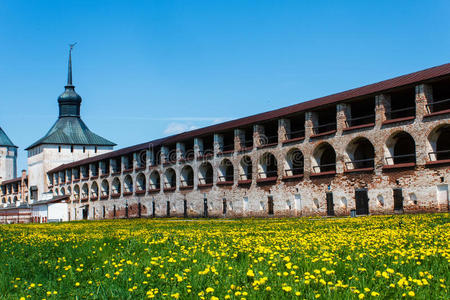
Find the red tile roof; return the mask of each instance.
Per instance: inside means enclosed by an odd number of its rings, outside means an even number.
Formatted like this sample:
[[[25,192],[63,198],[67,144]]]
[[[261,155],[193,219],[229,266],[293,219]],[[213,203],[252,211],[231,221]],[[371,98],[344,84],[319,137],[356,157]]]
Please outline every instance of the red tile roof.
[[[206,127],[163,138],[137,145],[121,149],[71,163],[62,165],[47,172],[52,173],[73,167],[123,155],[125,154],[147,149],[151,146],[155,147],[164,144],[169,144],[185,140],[190,138],[202,136],[236,128],[245,127],[253,124],[302,112],[309,111],[325,106],[345,101],[356,98],[378,94],[382,92],[387,92],[392,89],[411,85],[420,82],[448,75],[450,75],[450,63],[441,65],[376,83],[315,99],[274,110]]]

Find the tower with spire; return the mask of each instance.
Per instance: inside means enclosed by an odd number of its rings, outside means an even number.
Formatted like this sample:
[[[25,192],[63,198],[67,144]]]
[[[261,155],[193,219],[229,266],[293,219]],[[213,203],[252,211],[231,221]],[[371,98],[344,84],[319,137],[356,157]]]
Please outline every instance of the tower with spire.
[[[72,82],[72,60],[71,56],[74,44],[72,44],[69,49],[68,70],[67,82],[64,92],[58,97],[59,115],[57,120],[47,133],[41,138],[27,148],[28,154],[29,183],[31,194],[31,199],[36,200],[41,199],[44,194],[49,192],[51,188],[48,184],[47,171],[63,164],[105,153],[111,151],[116,144],[92,132],[81,119],[80,110],[82,99],[75,91],[75,87]]]
[[[0,182],[6,180],[12,179],[16,177],[17,173],[17,148],[6,134],[0,126]]]

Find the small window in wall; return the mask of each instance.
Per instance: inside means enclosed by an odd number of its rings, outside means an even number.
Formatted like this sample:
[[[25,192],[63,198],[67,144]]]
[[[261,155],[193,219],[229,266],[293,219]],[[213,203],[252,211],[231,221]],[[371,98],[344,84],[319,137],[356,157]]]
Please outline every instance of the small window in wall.
[[[86,147],[83,147],[83,153],[85,153],[86,149]]]
[[[248,197],[243,197],[243,210],[244,212],[248,210]]]
[[[268,213],[269,215],[273,215],[274,213],[274,205],[273,196],[268,196]]]
[[[95,152],[96,154],[98,149],[96,145],[95,150]]]
[[[227,203],[226,198],[223,198],[223,214],[225,215],[227,212]]]
[[[61,146],[58,146],[58,151],[60,154],[61,150]]]
[[[74,150],[74,146],[72,145],[71,145],[71,152],[72,154]]]
[[[301,210],[301,195],[299,194],[295,194],[294,199],[295,197],[295,209],[297,210]]]

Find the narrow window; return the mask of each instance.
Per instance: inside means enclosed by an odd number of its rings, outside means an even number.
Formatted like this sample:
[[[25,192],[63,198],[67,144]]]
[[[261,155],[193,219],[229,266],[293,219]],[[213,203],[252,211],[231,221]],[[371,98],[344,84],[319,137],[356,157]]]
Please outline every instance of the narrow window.
[[[95,148],[95,153],[97,153],[97,145]]]
[[[58,146],[58,152],[61,152],[61,146]]]
[[[83,147],[83,153],[85,153],[86,149],[86,147]]]
[[[71,145],[71,152],[72,154],[74,150],[74,146],[72,145]]]

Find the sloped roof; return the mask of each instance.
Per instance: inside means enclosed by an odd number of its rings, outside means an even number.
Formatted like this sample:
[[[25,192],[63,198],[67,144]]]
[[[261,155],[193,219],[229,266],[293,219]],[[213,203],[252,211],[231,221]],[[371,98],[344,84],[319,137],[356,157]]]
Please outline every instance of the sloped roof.
[[[249,125],[316,109],[329,105],[338,103],[362,97],[366,97],[384,92],[388,92],[393,89],[409,86],[429,80],[433,80],[437,78],[450,75],[450,63],[441,65],[372,84],[330,95],[307,101],[274,110],[261,113],[209,126],[158,139],[152,141],[121,149],[59,166],[47,172],[52,173],[69,168],[107,159],[153,147],[183,141],[190,138],[203,136],[209,134],[221,132],[235,128],[241,128]]]
[[[6,146],[15,147],[17,148],[6,134],[0,126],[0,146]]]
[[[22,177],[17,177],[12,179],[6,180],[1,182],[0,185],[4,185],[17,182],[21,182],[22,181]],[[27,177],[26,175],[25,180],[28,180],[28,176]]]
[[[32,206],[47,204],[61,202],[64,200],[69,200],[70,196],[71,195],[62,195],[60,196],[55,196],[51,199],[42,201],[38,201],[30,204]]]
[[[76,145],[85,145],[108,146],[115,146],[116,144],[90,131],[84,122],[78,117],[62,117],[58,119],[45,136],[26,148],[26,151],[36,146],[43,144],[53,144]]]

